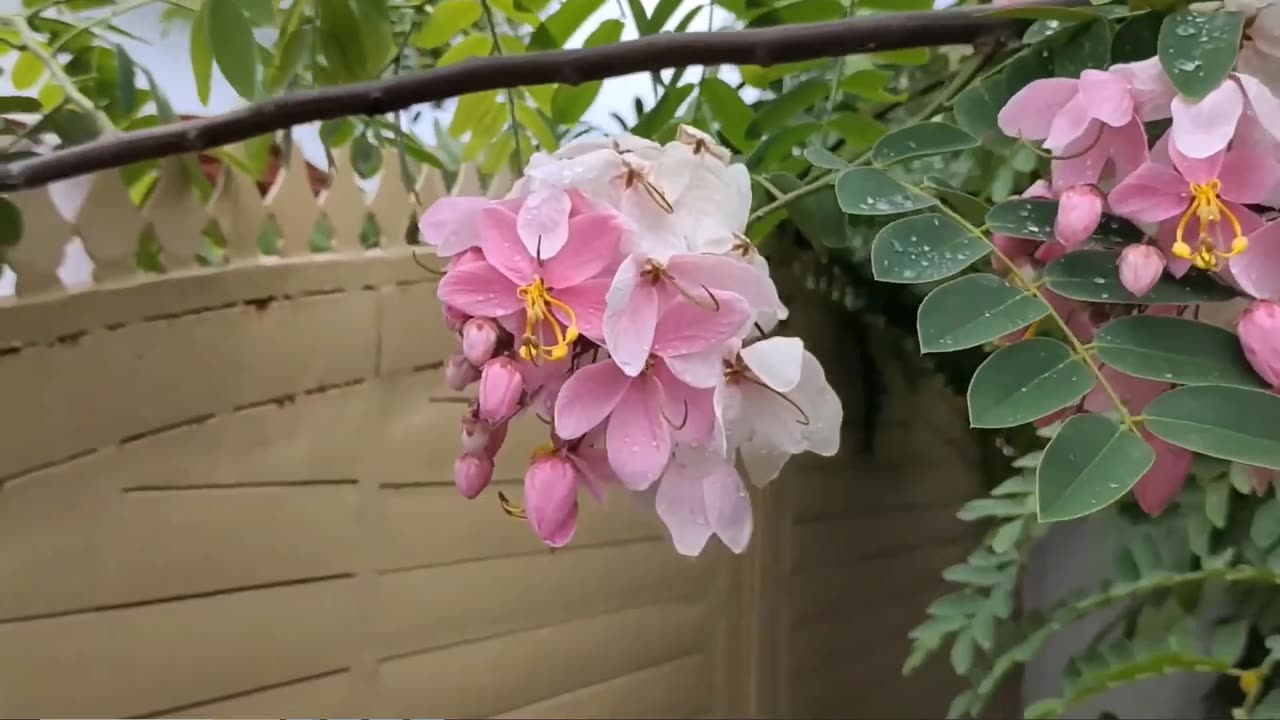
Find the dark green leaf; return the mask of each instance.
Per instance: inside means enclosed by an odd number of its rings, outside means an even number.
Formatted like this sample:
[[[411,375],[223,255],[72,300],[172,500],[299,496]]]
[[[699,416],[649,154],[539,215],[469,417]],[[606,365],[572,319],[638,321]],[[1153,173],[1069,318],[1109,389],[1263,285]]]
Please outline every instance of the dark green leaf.
[[[926,610],[927,615],[942,617],[971,615],[978,611],[983,605],[983,599],[979,596],[967,593],[954,593],[940,597],[931,603]]]
[[[328,148],[335,148],[343,146],[354,137],[356,128],[354,123],[348,118],[340,118],[342,119],[324,121],[320,127],[319,134],[321,139]]]
[[[871,253],[872,272],[879,281],[912,283],[936,281],[951,276],[990,252],[991,247],[986,240],[975,235],[955,220],[939,214],[909,216],[886,225],[875,237]]]
[[[738,92],[718,77],[709,76],[700,83],[700,95],[702,102],[710,113],[724,137],[739,151],[748,151],[752,145],[748,138],[748,130],[752,117],[752,110],[742,99]]]
[[[988,82],[972,84],[958,95],[953,102],[953,114],[958,125],[971,135],[978,138],[984,143],[990,143],[997,146],[1012,144],[1013,140],[1005,136],[999,129],[997,120],[1000,107],[988,92]]]
[[[1155,457],[1154,452],[1141,437],[1102,415],[1084,414],[1071,417],[1057,433],[1046,449],[1037,474],[1038,518],[1043,522],[1070,520],[1096,512],[1122,497],[1153,464]]]
[[[652,13],[649,18],[649,28],[652,33],[661,32],[667,23],[681,5],[682,0],[659,0]]]
[[[968,402],[971,426],[981,428],[1012,427],[1035,420],[1075,403],[1094,386],[1095,377],[1086,364],[1061,342],[1047,338],[1031,338],[1000,349],[989,357],[974,374],[968,390]]]
[[[958,564],[945,568],[941,576],[946,580],[954,583],[988,587],[997,584],[1005,577],[1006,573],[998,569],[989,567],[983,567],[967,564]]]
[[[1250,627],[1249,620],[1238,620],[1220,625],[1213,630],[1210,646],[1210,656],[1224,663],[1233,664],[1239,659],[1247,641]]]
[[[1016,237],[1047,241],[1054,240],[1054,229],[1058,208],[1057,200],[1030,198],[1020,198],[1003,201],[992,207],[986,218],[986,224],[992,232]],[[1110,244],[1126,244],[1140,241],[1144,235],[1142,230],[1125,219],[1105,214],[1099,225],[1087,240],[1091,242]]]
[[[1280,542],[1280,502],[1273,498],[1258,508],[1253,517],[1250,529],[1250,540],[1260,548],[1266,549]]]
[[[818,167],[833,170],[843,170],[849,168],[849,162],[822,147],[812,146],[804,149],[804,156],[809,162]]]
[[[1225,386],[1200,385],[1177,388],[1158,397],[1145,408],[1146,427],[1155,435],[1172,444],[1210,456],[1280,470],[1280,397],[1264,391]]]
[[[265,82],[265,90],[269,93],[277,92],[284,88],[294,79],[299,68],[310,51],[313,35],[311,28],[303,26],[296,29],[286,37],[280,52],[277,56],[268,77]]]
[[[672,121],[680,107],[696,87],[690,83],[667,88],[655,105],[636,122],[632,129],[633,133],[641,137],[650,138]]]
[[[1154,12],[1145,12],[1123,21],[1114,34],[1111,53],[1113,63],[1127,63],[1141,61],[1153,57],[1157,54],[1157,39],[1164,16]]]
[[[991,490],[990,494],[994,496],[1003,496],[1023,494],[1027,494],[1034,491],[1034,478],[1028,476],[1024,474],[1020,474],[1010,478]]]
[[[1003,17],[1023,18],[1039,20],[1053,20],[1062,23],[1079,23],[1097,19],[1097,14],[1088,10],[1065,7],[1009,7],[994,9],[985,14],[990,16]]]
[[[14,246],[21,238],[23,230],[22,216],[18,207],[8,198],[0,196],[0,252],[5,248]]]
[[[654,32],[650,27],[650,22],[642,0],[628,0],[629,7],[631,11],[633,20],[641,36],[652,34]]]
[[[0,114],[19,113],[37,113],[41,111],[42,107],[40,101],[35,98],[24,96],[0,96]]]
[[[825,21],[845,17],[845,9],[838,0],[792,0],[794,1],[777,4],[752,17],[747,26],[751,28]]]
[[[115,49],[117,66],[116,77],[116,91],[113,100],[115,108],[122,117],[128,117],[132,115],[137,105],[137,91],[135,83],[135,75],[136,69],[131,57],[121,46],[117,45]]]
[[[1225,479],[1220,478],[1211,480],[1206,488],[1204,508],[1206,517],[1214,527],[1221,529],[1225,528],[1232,489],[1231,484]]]
[[[259,84],[259,70],[257,44],[250,24],[240,3],[236,0],[205,0],[208,7],[208,31],[213,57],[218,67],[231,86],[241,98],[252,99],[257,95]],[[195,40],[193,36],[193,66],[195,62]]]
[[[893,72],[877,68],[867,68],[853,72],[840,81],[840,87],[843,91],[860,96],[873,102],[883,102],[887,103],[900,102],[905,99],[907,95],[888,92],[884,87],[896,76]]]
[[[820,78],[811,78],[797,84],[776,98],[771,100],[758,103],[755,107],[756,116],[749,125],[748,132],[753,135],[762,135],[777,130],[793,123],[797,116],[827,98],[830,88],[829,82]]]
[[[1054,70],[1057,75],[1067,77],[1077,77],[1086,69],[1105,69],[1110,63],[1112,37],[1110,23],[1104,19],[1097,19],[1070,30],[1063,43],[1053,51]]]
[[[873,148],[872,159],[878,165],[888,165],[902,160],[957,151],[975,147],[980,143],[977,139],[965,131],[957,127],[943,123],[930,121],[907,126],[891,132],[880,139]]]
[[[973,196],[957,189],[940,178],[932,176],[925,178],[925,189],[944,203],[971,224],[979,226],[986,222],[985,218],[990,210],[990,206]]]
[[[885,126],[878,121],[861,113],[849,112],[840,112],[828,118],[827,124],[831,130],[837,133],[847,144],[847,149],[851,152],[859,151],[869,147],[887,132]]]
[[[1094,341],[1100,360],[1129,375],[1179,384],[1212,384],[1262,388],[1263,384],[1253,371],[1243,353],[1238,337],[1230,331],[1216,326],[1184,318],[1149,315],[1130,315],[1111,321],[1098,332]]]
[[[922,352],[955,351],[977,346],[1025,326],[1049,313],[1049,307],[1038,298],[1013,287],[1000,278],[986,274],[975,274],[953,280],[933,290],[920,305],[918,321],[919,340]]]
[[[445,45],[456,35],[479,20],[482,13],[481,3],[474,0],[438,0],[427,18],[413,38],[413,44],[420,48],[431,49]]]
[[[1045,278],[1049,288],[1065,297],[1078,300],[1124,304],[1193,304],[1231,300],[1238,296],[1233,289],[1217,282],[1209,275],[1193,270],[1179,279],[1166,275],[1161,278],[1153,289],[1141,297],[1134,296],[1120,283],[1117,264],[1118,253],[1104,250],[1084,250],[1065,254],[1046,267]]]
[[[1240,12],[1199,12],[1183,9],[1169,15],[1163,22],[1158,39],[1158,55],[1162,66],[1177,90],[1191,102],[1199,101],[1224,82],[1235,65],[1240,47],[1245,17]]]
[[[883,171],[871,168],[853,168],[843,172],[836,181],[836,193],[842,209],[848,214],[861,215],[883,215],[898,214],[928,207],[937,203],[936,199],[900,183]]]
[[[564,0],[557,10],[545,19],[541,25],[535,30],[528,44],[529,50],[544,50],[560,48],[589,17],[604,4],[604,0]]]
[[[824,188],[820,190],[798,197],[787,206],[787,212],[799,231],[813,244],[836,248],[845,248],[849,246],[848,225],[847,218],[841,210],[831,189]],[[795,192],[801,185],[800,181],[791,175],[783,173],[771,173],[768,178],[773,185],[783,192]]]
[[[369,178],[375,176],[381,167],[382,155],[378,147],[369,138],[367,134],[361,134],[356,136],[352,144],[350,158],[354,171],[362,178]]]

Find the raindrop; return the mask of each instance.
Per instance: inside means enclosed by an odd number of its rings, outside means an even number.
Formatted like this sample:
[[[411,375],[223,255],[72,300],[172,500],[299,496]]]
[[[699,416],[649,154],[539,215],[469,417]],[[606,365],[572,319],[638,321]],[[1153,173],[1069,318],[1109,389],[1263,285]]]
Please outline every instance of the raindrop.
[[[1099,285],[1106,284],[1106,279],[1101,277],[1093,277],[1093,283]]]
[[[1176,27],[1175,32],[1178,36],[1187,37],[1196,34],[1197,30],[1189,25],[1183,24]]]

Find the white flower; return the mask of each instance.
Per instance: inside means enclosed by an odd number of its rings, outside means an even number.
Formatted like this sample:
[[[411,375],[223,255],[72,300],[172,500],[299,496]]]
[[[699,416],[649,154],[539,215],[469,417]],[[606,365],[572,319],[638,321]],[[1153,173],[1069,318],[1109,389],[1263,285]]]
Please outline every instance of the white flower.
[[[753,528],[753,521],[750,500],[740,476],[729,461],[708,449],[684,445],[678,446],[660,481],[655,500],[657,513],[669,530],[676,550],[682,554],[692,556],[700,554],[710,536],[715,533],[734,553],[741,553],[747,547]]]

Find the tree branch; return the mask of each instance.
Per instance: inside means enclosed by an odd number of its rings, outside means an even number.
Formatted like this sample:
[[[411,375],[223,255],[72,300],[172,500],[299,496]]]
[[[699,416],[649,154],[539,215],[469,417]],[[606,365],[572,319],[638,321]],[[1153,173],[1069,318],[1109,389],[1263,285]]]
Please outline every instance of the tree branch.
[[[476,58],[449,67],[342,86],[300,91],[258,102],[220,116],[123,133],[0,166],[0,193],[35,187],[61,179],[183,153],[201,151],[305,123],[348,116],[385,114],[414,105],[488,90],[553,83],[572,85],[640,72],[695,65],[721,64],[768,65],[869,52],[968,43],[987,37],[1018,32],[1028,21],[990,15],[990,5],[929,11],[892,13],[833,21],[726,32],[666,33],[595,48],[551,51],[512,56]],[[1002,8],[1088,5],[1088,0],[1033,0]]]

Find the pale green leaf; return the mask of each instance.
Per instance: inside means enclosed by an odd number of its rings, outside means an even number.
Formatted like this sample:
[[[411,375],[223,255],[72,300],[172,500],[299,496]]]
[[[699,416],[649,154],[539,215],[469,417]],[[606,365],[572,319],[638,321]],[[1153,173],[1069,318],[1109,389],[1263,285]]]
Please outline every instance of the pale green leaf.
[[[1238,12],[1201,12],[1183,9],[1169,15],[1161,27],[1158,42],[1158,55],[1163,68],[1176,89],[1191,102],[1199,101],[1223,83],[1236,64],[1244,25],[1244,15]]]
[[[202,105],[207,105],[209,100],[213,62],[212,40],[210,33],[210,18],[213,2],[204,2],[196,13],[191,24],[189,43],[192,68],[198,99]]]
[[[238,0],[206,0],[208,7],[208,31],[214,61],[225,78],[239,96],[246,99],[252,99],[258,94],[260,69],[257,45],[252,28]]]
[[[1043,522],[1070,520],[1098,511],[1125,495],[1154,462],[1154,452],[1139,435],[1123,428],[1109,418],[1095,414],[1082,414],[1069,419],[1047,447],[1037,475],[1038,519]]]
[[[918,320],[918,333],[922,352],[954,351],[977,346],[1024,327],[1049,313],[1049,308],[1043,301],[1011,286],[1002,279],[986,274],[975,274],[956,279],[937,288],[927,296],[920,306]]]
[[[547,17],[535,31],[530,39],[528,46],[530,50],[544,50],[560,48],[584,22],[604,4],[604,0],[564,0],[557,10]]]
[[[433,5],[430,13],[413,38],[413,44],[420,48],[429,49],[445,45],[456,35],[477,22],[482,14],[481,3],[474,0],[440,0]]]
[[[1273,469],[1280,468],[1280,397],[1264,391],[1215,385],[1201,385],[1177,388],[1156,398],[1144,409],[1145,425],[1153,434],[1171,444],[1211,456]]]
[[[437,60],[437,67],[444,67],[474,57],[482,57],[490,55],[493,45],[492,39],[488,35],[472,34],[453,45]]]
[[[875,237],[871,253],[872,272],[877,280],[888,282],[913,283],[937,281],[957,273],[991,251],[989,243],[949,217],[937,213],[907,217],[893,222],[883,228]]]
[[[973,375],[968,391],[968,402],[971,426],[981,428],[1011,427],[1035,420],[1075,403],[1094,386],[1095,378],[1085,362],[1075,355],[1065,344],[1051,338],[1031,338],[1000,349],[989,357]]]

